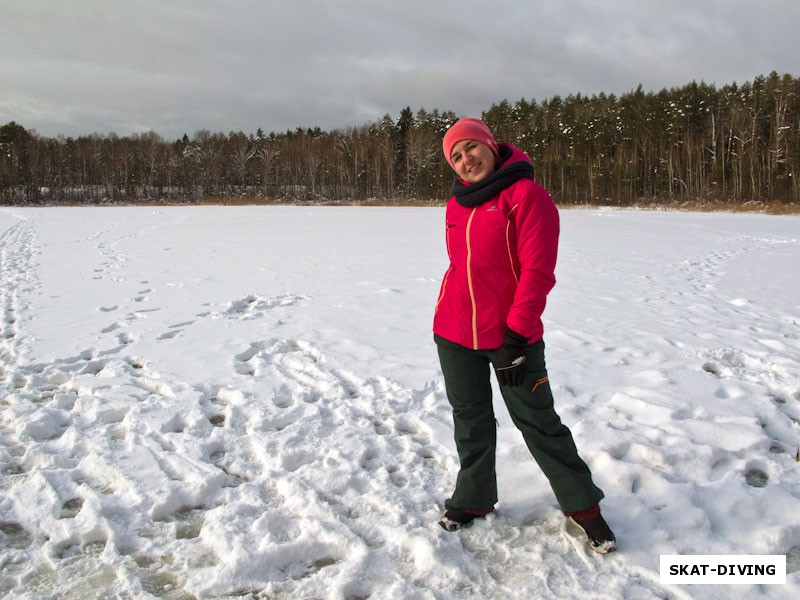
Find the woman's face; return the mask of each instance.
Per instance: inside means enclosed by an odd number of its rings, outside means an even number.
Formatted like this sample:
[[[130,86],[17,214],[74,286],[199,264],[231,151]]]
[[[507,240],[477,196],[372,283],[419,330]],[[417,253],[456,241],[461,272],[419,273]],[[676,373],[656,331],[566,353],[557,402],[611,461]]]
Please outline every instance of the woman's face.
[[[454,145],[451,154],[451,160],[457,176],[468,183],[476,183],[493,173],[496,169],[496,156],[487,145],[475,140],[462,140]]]

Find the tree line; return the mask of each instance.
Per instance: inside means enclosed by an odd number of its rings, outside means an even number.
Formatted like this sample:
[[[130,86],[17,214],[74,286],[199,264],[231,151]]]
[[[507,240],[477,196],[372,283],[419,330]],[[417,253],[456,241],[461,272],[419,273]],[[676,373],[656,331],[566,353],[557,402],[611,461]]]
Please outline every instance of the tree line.
[[[388,115],[378,122],[330,131],[306,127],[279,133],[213,133],[205,129],[170,142],[154,132],[124,136],[95,134],[77,137],[43,137],[13,121],[0,127],[0,204],[195,202],[231,200],[292,202],[439,201],[446,199],[454,176],[441,154],[441,136],[457,118],[454,112],[406,108],[395,119]],[[654,92],[637,89],[619,96],[608,94],[556,96],[539,102],[533,100],[499,101],[481,115],[500,141],[507,141],[526,151],[532,158],[537,178],[560,204],[600,203],[623,206],[646,202],[666,204],[695,201],[722,203],[757,201],[792,203],[800,200],[800,78],[772,73],[742,84],[733,83],[720,88],[700,82]]]

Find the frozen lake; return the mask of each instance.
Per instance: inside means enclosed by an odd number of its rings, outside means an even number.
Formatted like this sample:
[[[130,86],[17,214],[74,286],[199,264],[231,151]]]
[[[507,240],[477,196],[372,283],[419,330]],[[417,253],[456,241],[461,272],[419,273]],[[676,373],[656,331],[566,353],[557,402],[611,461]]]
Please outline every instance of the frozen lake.
[[[619,539],[619,552],[598,557],[565,525],[554,498],[500,403],[498,462],[500,497],[497,514],[459,533],[444,533],[435,523],[458,470],[450,417],[431,334],[433,309],[446,263],[443,208],[274,207],[0,208],[0,594],[10,598],[448,598],[800,598],[800,464],[795,460],[800,438],[800,218],[774,216],[595,210],[564,210],[557,282],[544,316],[548,365],[557,407],[606,496],[603,511]],[[787,554],[786,586],[668,586],[659,583],[659,556],[666,554]]]

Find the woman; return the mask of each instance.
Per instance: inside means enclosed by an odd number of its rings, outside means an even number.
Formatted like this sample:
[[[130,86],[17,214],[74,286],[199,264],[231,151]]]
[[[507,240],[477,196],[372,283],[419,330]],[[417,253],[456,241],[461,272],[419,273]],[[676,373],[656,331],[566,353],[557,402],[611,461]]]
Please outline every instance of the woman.
[[[446,211],[446,240],[450,265],[443,279],[434,317],[434,334],[449,401],[453,408],[454,435],[461,464],[454,492],[445,503],[446,511],[438,523],[449,532],[456,530],[493,511],[497,498],[495,463],[496,431],[489,366],[493,365],[505,404],[532,454],[549,481],[564,514],[586,533],[591,548],[603,555],[616,549],[616,539],[600,513],[599,503],[604,493],[593,483],[590,470],[578,454],[571,433],[556,413],[545,367],[542,316],[548,292],[553,288],[559,229],[558,212],[548,192],[534,181],[534,170],[528,155],[511,145],[497,143],[487,126],[480,120],[465,117],[454,124],[443,137],[443,154],[457,176]]]

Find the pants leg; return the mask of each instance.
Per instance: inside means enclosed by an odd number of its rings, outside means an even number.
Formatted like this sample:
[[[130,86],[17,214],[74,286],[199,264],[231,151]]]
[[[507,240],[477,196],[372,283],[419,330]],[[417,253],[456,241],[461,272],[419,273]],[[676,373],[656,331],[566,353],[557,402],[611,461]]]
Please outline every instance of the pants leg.
[[[595,505],[604,497],[603,491],[593,483],[590,469],[579,456],[570,430],[563,424],[555,411],[553,397],[547,377],[544,355],[544,342],[540,341],[526,348],[526,363],[527,367],[524,384],[517,387],[499,386],[513,422],[521,432],[529,450],[549,481],[562,510],[566,512],[579,511]]]
[[[465,348],[436,336],[437,349],[444,378],[447,396],[453,411],[454,437],[460,461],[460,467],[453,495],[445,502],[446,508],[485,509],[492,508],[497,501],[497,490],[495,462],[497,427],[492,402],[492,392],[490,380],[490,362],[486,353]]]

